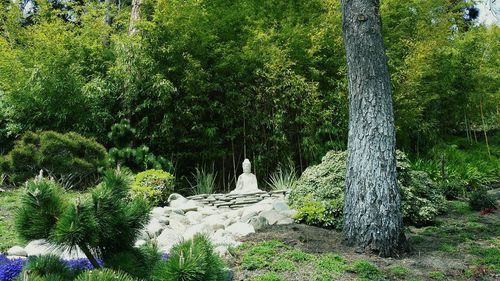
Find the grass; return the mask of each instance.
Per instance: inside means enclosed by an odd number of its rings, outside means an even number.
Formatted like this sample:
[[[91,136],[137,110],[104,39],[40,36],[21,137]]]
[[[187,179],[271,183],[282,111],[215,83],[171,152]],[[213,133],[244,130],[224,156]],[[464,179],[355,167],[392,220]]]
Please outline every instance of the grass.
[[[412,254],[402,259],[381,259],[375,256],[349,252],[349,248],[331,244],[335,239],[320,239],[314,235],[322,235],[320,237],[339,236],[340,233],[325,231],[319,232],[311,227],[310,232],[305,230],[310,228],[282,229],[270,230],[253,238],[234,250],[235,262],[233,268],[237,277],[243,280],[310,280],[315,281],[338,280],[378,281],[387,280],[403,281],[446,280],[467,281],[476,280],[493,281],[500,273],[500,218],[498,209],[494,214],[483,215],[479,212],[471,210],[467,203],[462,201],[449,201],[447,205],[447,214],[438,217],[434,225],[418,228],[410,227],[407,237],[409,237],[414,249]]]
[[[21,189],[8,189],[4,192],[0,192],[0,252],[5,252],[11,247],[15,245],[21,244],[22,242],[17,236],[15,231],[14,220],[14,215]]]
[[[290,280],[290,276],[295,275],[293,280],[336,280],[337,277],[344,275],[351,275],[361,278],[370,278],[382,276],[380,270],[374,265],[362,260],[355,263],[354,267],[350,267],[342,256],[332,253],[316,254],[306,253],[277,240],[271,240],[260,242],[246,242],[234,251],[239,265],[238,269],[254,275],[248,280]],[[372,279],[375,280],[384,280],[382,279]]]

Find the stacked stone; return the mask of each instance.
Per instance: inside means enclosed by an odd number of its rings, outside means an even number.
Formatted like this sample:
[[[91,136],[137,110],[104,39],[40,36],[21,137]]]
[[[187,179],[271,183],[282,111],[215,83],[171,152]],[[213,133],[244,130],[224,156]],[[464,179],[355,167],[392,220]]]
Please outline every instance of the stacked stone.
[[[250,193],[240,194],[203,194],[186,197],[191,200],[192,200],[201,205],[209,206],[213,206],[217,208],[222,208],[237,209],[242,208],[246,206],[258,203],[267,198],[283,199],[289,194],[290,190],[276,190],[271,192],[262,191]]]

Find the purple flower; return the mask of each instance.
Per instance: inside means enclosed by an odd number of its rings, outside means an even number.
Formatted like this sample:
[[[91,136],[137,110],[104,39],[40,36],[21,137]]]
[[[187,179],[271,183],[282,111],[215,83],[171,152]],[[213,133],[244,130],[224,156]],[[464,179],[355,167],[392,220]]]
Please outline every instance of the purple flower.
[[[168,253],[164,253],[161,255],[161,259],[164,261],[168,260],[170,256]]]
[[[5,263],[9,261],[5,255],[0,253],[0,264],[1,264]]]
[[[72,270],[88,270],[93,269],[93,266],[88,259],[84,258],[80,258],[82,259],[66,260],[64,261],[68,267]],[[102,267],[103,265],[103,261],[99,259],[97,261],[100,266]]]
[[[0,281],[9,281],[13,280],[19,276],[22,270],[25,263],[25,259],[8,259],[4,256],[2,257],[1,258],[2,262],[0,262]]]

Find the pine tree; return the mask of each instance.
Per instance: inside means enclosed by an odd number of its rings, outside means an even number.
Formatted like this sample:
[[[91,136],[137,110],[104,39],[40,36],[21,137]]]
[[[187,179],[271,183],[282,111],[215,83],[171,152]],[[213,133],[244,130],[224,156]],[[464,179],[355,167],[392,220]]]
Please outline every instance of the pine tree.
[[[134,252],[133,244],[139,232],[148,221],[150,208],[145,201],[140,198],[128,199],[129,185],[128,176],[118,170],[105,173],[103,182],[88,192],[76,198],[74,202],[69,201],[69,195],[64,192],[63,188],[53,181],[40,177],[27,183],[25,192],[21,197],[21,204],[16,217],[16,227],[21,237],[27,240],[40,239],[46,239],[57,245],[70,249],[80,248],[95,268],[99,268],[98,258],[105,261],[117,253]]]

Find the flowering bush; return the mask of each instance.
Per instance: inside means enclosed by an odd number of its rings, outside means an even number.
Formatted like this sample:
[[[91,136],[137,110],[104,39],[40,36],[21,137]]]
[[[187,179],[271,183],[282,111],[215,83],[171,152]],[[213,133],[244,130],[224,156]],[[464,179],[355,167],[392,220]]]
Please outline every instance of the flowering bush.
[[[150,169],[137,174],[132,185],[131,184],[132,193],[145,199],[149,202],[154,205],[162,204],[166,204],[167,200],[170,195],[174,190],[174,184],[175,180],[174,176],[167,172],[160,170]]]

